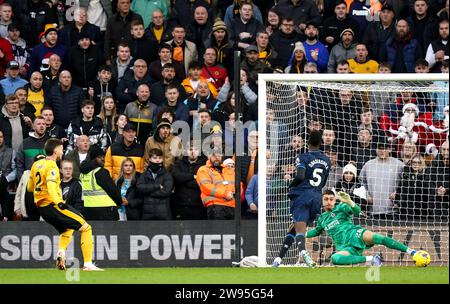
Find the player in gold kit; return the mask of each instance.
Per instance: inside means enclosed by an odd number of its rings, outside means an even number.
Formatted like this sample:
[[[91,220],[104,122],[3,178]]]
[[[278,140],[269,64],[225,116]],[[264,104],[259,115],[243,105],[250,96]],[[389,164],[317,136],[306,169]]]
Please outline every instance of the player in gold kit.
[[[81,248],[84,260],[83,270],[88,271],[103,271],[92,263],[93,242],[92,231],[91,227],[77,210],[63,201],[60,185],[60,176],[59,169],[56,162],[61,160],[63,153],[63,144],[59,139],[51,138],[45,144],[45,151],[47,158],[36,161],[32,166],[27,188],[29,192],[33,192],[34,196],[34,201],[38,208],[43,219],[54,227],[60,233],[59,246],[56,262],[57,269],[65,270],[65,252],[71,240],[74,230],[80,231],[81,235]]]

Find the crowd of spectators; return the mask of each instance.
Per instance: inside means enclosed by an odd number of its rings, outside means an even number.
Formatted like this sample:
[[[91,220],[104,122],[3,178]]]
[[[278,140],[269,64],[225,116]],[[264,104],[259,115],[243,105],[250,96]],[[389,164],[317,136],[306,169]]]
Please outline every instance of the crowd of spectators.
[[[244,217],[256,218],[258,208],[257,169],[258,132],[256,128],[246,131],[236,143],[232,138],[236,122],[258,122],[258,73],[448,73],[449,0],[281,0],[277,1],[239,0],[78,0],[69,5],[59,0],[0,0],[0,202],[0,220],[36,220],[40,217],[25,186],[33,162],[44,154],[44,143],[49,138],[60,138],[64,141],[65,155],[61,167],[61,190],[66,203],[74,205],[89,219],[118,220],[217,219],[233,219],[235,206],[234,155],[237,147],[245,147],[241,180]],[[350,90],[335,92],[334,102],[318,102],[310,90],[298,88],[298,120],[307,119],[308,126],[291,135],[275,124],[267,130],[279,136],[281,146],[290,151],[284,157],[295,158],[296,153],[303,151],[309,129],[323,129],[325,149],[332,159],[333,166],[327,187],[351,191],[365,187],[367,194],[362,203],[372,216],[397,213],[402,210],[423,210],[406,216],[448,216],[448,92],[428,96],[406,92],[363,101]],[[268,182],[282,184],[292,176],[292,166],[278,167],[268,164]],[[427,123],[427,131],[409,135],[402,131],[403,119],[413,111],[416,120]],[[208,138],[209,152],[192,147],[193,139],[182,141],[185,134],[178,122],[185,122],[192,134],[201,132],[200,148]],[[241,50],[241,71],[234,71],[234,53]],[[239,89],[233,86],[235,72],[240,73]],[[236,104],[241,104],[242,117],[235,117]],[[437,213],[419,214],[424,210],[441,210]],[[235,94],[238,89],[242,103],[236,103]],[[438,134],[430,141],[427,132]],[[411,193],[420,188],[420,195]]]

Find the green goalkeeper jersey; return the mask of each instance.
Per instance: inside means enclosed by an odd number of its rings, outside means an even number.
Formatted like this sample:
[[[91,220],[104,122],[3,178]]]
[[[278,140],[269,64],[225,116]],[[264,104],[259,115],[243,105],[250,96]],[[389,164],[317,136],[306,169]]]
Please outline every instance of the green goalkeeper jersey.
[[[308,238],[318,236],[325,230],[327,233],[333,240],[338,250],[339,250],[348,246],[355,246],[355,236],[361,237],[364,229],[360,226],[354,225],[352,219],[353,215],[358,215],[361,210],[357,204],[352,208],[343,202],[335,206],[333,210],[321,214],[318,220],[315,228],[307,232],[306,237]]]

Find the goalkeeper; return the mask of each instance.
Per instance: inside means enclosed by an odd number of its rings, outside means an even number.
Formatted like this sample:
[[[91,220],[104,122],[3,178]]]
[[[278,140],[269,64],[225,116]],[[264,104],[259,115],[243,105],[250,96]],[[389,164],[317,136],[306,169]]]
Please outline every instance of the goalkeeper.
[[[330,190],[325,190],[322,196],[322,204],[324,211],[320,216],[318,220],[315,228],[307,232],[306,238],[317,237],[325,230],[332,239],[335,244],[337,252],[331,256],[331,262],[335,265],[349,265],[363,263],[367,263],[377,267],[382,265],[381,257],[377,255],[373,256],[363,256],[363,251],[375,245],[383,245],[389,248],[404,252],[412,256],[414,255],[416,251],[397,241],[391,238],[377,234],[360,226],[353,224],[352,215],[359,215],[361,210],[359,206],[352,201],[347,193],[343,192],[338,192],[338,198],[342,203],[336,205],[335,193]]]

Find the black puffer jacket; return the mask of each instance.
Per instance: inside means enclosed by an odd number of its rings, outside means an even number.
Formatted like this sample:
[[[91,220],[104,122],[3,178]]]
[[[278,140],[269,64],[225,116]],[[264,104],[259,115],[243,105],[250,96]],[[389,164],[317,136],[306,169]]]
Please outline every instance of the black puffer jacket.
[[[54,123],[61,126],[65,129],[69,126],[71,120],[79,116],[81,107],[81,104],[85,97],[85,94],[81,88],[75,85],[74,85],[67,91],[62,91],[60,85],[56,85],[51,87],[48,93],[45,98],[45,106],[50,106],[53,110],[55,119]]]
[[[172,216],[170,206],[170,198],[173,188],[173,179],[171,174],[163,168],[158,171],[155,179],[149,170],[145,171],[139,178],[137,182],[137,188],[139,192],[143,197],[142,216],[142,220],[171,220]]]
[[[201,192],[197,182],[194,177],[201,166],[205,165],[206,161],[204,158],[199,157],[196,162],[190,164],[188,157],[184,157],[183,159],[177,162],[174,166],[172,170],[175,186],[175,190],[174,194],[172,198],[173,206],[183,206],[204,207],[201,199]]]
[[[142,212],[143,198],[137,190],[137,181],[140,175],[137,171],[135,177],[131,181],[131,183],[126,193],[126,198],[128,201],[128,205],[124,207],[126,207],[127,220],[141,220],[142,216]],[[117,181],[117,185],[119,192],[124,182],[124,178],[120,177]]]

